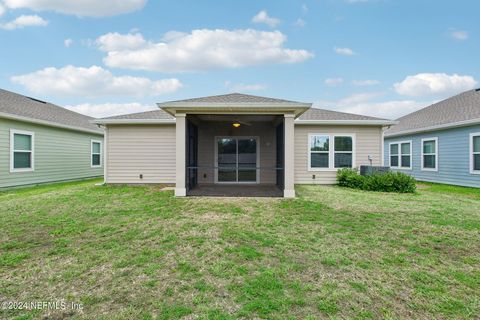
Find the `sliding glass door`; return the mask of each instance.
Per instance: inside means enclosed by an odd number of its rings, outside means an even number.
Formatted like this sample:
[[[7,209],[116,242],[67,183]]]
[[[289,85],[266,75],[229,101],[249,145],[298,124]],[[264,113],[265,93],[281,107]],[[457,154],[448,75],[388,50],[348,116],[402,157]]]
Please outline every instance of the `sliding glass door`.
[[[258,147],[257,138],[253,137],[223,137],[216,139],[216,147],[217,153],[216,157],[217,177],[216,182],[223,183],[256,183],[258,178],[257,165],[258,158],[257,149]]]

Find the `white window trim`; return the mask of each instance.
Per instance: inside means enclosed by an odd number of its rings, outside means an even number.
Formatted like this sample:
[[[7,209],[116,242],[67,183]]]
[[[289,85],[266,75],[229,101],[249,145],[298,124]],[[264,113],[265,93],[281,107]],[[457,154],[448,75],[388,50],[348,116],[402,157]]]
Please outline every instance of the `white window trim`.
[[[260,136],[215,136],[214,143],[214,163],[215,167],[214,172],[214,184],[226,184],[224,185],[232,184],[243,185],[241,184],[249,185],[256,184],[260,184],[260,169],[258,169],[260,166]],[[257,164],[256,175],[256,181],[218,181],[218,139],[237,139],[237,164],[238,162],[238,140],[247,139],[256,139],[256,154],[257,152],[256,160]],[[238,175],[236,179],[238,180]]]
[[[421,170],[424,171],[432,171],[437,172],[438,170],[439,147],[438,142],[438,137],[431,137],[429,138],[425,138],[421,139]],[[424,165],[424,155],[434,155],[435,157],[435,168],[425,168]],[[431,153],[425,154],[424,151],[424,142],[428,142],[429,141],[435,141],[435,153]]]
[[[10,129],[10,172],[12,173],[23,172],[33,172],[35,167],[35,136],[34,132],[19,130],[14,129]],[[14,152],[17,151],[22,151],[26,152],[28,150],[14,150],[14,135],[17,134],[27,135],[31,136],[31,167],[29,168],[14,168]]]
[[[389,167],[394,169],[401,170],[412,170],[413,164],[413,160],[412,147],[413,145],[412,140],[403,140],[405,141],[400,141],[390,142],[389,145]],[[405,144],[403,143],[410,143],[410,166],[408,167],[403,167],[402,164],[402,158],[401,160],[402,155],[401,148],[401,144]],[[395,145],[396,143],[398,146],[398,166],[391,166],[391,145]]]
[[[470,174],[480,174],[480,170],[474,170],[474,154],[479,154],[480,154],[480,152],[476,152],[474,153],[474,147],[473,143],[474,137],[480,137],[480,132],[474,132],[476,133],[471,133],[469,138],[470,140],[469,144],[470,144],[469,152],[470,164]]]
[[[336,153],[352,153],[352,168],[356,168],[356,135],[353,133],[311,133],[308,135],[307,148],[308,171],[314,172],[315,171],[337,171],[343,168],[335,168],[335,156],[336,150],[335,152],[334,145],[335,137],[352,137],[352,152],[343,151],[339,151]],[[311,139],[315,136],[329,136],[329,152],[328,150],[329,158],[329,168],[312,168],[311,163]],[[322,153],[322,152],[313,152],[316,153]],[[323,152],[324,154],[328,152]]]
[[[103,145],[102,141],[98,140],[91,140],[91,147],[90,160],[90,164],[91,168],[98,168],[102,167],[103,159],[103,148],[102,150]],[[93,144],[95,143],[99,143],[100,145],[100,154],[99,152],[100,158],[100,164],[98,165],[93,165],[93,155],[99,153],[94,153],[93,150]]]

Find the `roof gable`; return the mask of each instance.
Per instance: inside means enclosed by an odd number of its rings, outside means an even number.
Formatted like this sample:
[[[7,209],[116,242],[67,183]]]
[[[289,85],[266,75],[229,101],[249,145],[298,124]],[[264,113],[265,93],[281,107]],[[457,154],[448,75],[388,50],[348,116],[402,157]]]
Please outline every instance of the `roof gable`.
[[[94,118],[77,113],[56,105],[1,89],[0,90],[0,112],[5,117],[10,116],[21,121],[28,121],[41,123],[47,125],[57,126],[67,128],[74,130],[84,130],[96,132],[102,134],[103,131],[89,121]]]
[[[165,102],[158,105],[194,104],[303,104],[303,103],[281,99],[280,99],[250,95],[238,93],[231,93],[229,94],[217,95],[181,100]]]
[[[432,128],[454,126],[460,123],[466,123],[478,121],[480,124],[480,89],[474,89],[462,93],[439,102],[402,117],[398,119],[399,124],[386,131],[385,136],[405,134],[428,130]]]

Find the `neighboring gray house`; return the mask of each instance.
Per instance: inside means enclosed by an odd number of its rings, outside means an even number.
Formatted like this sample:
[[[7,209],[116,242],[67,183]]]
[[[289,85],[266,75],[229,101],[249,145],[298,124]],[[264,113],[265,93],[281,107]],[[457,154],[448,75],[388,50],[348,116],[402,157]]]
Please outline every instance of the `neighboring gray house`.
[[[356,167],[366,164],[380,165],[383,157],[383,128],[396,122],[378,118],[311,108],[311,104],[235,93],[223,95],[168,102],[158,104],[160,110],[94,120],[105,127],[106,155],[105,182],[112,184],[141,184],[145,183],[174,184],[176,196],[197,195],[274,195],[288,197],[295,197],[294,184],[332,184],[336,182],[336,172],[339,168]]]
[[[103,175],[103,131],[95,125],[90,123],[91,118],[52,104],[0,89],[0,189],[2,188],[95,177]]]
[[[393,169],[410,174],[418,180],[474,187],[480,187],[480,89],[465,92],[410,114],[398,119],[399,123],[385,132],[385,164]]]

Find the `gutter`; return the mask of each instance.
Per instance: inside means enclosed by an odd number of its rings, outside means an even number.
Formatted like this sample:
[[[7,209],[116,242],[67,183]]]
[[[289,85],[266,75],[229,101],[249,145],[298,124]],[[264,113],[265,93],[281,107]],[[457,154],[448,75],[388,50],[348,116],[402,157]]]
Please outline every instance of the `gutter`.
[[[177,120],[173,119],[97,119],[89,121],[94,124],[101,124],[99,125],[106,124],[175,124]]]
[[[468,126],[478,124],[480,124],[480,118],[476,118],[478,119],[473,119],[462,121],[444,124],[415,129],[407,130],[405,130],[390,134],[389,135],[387,131],[385,134],[385,138],[387,138],[401,136],[409,134],[413,134],[426,132],[453,128]]]
[[[296,125],[377,125],[386,126],[398,124],[398,121],[384,120],[295,120],[294,123]],[[91,123],[103,125],[112,124],[175,124],[177,120],[173,119],[98,119],[90,121]]]
[[[35,119],[27,117],[19,116],[0,112],[0,118],[5,118],[5,119],[21,121],[48,126],[77,131],[85,132],[87,133],[91,133],[103,136],[103,132],[79,127],[66,125],[53,122],[44,120]]]
[[[300,125],[378,125],[385,126],[394,125],[398,124],[398,121],[390,120],[300,120],[296,119],[294,123]]]
[[[173,116],[178,112],[184,113],[189,112],[195,113],[202,112],[238,112],[255,113],[248,109],[253,108],[262,110],[270,110],[266,112],[277,112],[281,113],[288,112],[294,112],[297,118],[298,117],[308,110],[313,105],[309,103],[267,103],[263,104],[257,102],[253,103],[207,103],[157,103],[158,107]],[[262,111],[257,111],[256,114],[261,114]],[[247,109],[246,111],[241,109]]]

